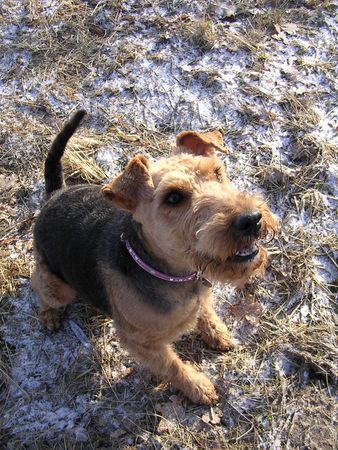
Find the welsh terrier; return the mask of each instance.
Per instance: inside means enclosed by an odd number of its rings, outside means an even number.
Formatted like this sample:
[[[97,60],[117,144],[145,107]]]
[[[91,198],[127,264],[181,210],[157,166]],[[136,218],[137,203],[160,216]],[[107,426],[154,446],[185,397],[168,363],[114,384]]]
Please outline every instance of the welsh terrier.
[[[263,271],[267,260],[266,251],[260,244],[262,239],[276,232],[277,220],[262,199],[236,190],[231,184],[215,151],[224,150],[222,136],[219,131],[203,133],[184,131],[177,136],[176,146],[171,156],[162,158],[153,163],[141,155],[133,157],[122,172],[106,186],[80,185],[65,188],[61,160],[67,143],[87,112],[80,110],[72,118],[54,140],[45,163],[46,201],[34,227],[34,241],[36,268],[32,278],[32,284],[40,299],[40,318],[49,330],[59,328],[64,309],[77,295],[113,318],[122,345],[154,374],[169,382],[184,393],[191,401],[200,404],[213,404],[217,399],[215,388],[209,379],[191,365],[183,362],[170,344],[188,330],[195,328],[207,345],[214,349],[227,350],[233,347],[231,336],[226,326],[217,316],[212,306],[212,280],[241,287],[253,275]]]

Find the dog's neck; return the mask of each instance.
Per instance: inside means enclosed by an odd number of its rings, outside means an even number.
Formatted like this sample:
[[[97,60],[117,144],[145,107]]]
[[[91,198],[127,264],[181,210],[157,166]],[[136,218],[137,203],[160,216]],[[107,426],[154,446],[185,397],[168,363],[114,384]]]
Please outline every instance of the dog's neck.
[[[204,277],[200,271],[195,271],[187,275],[179,274],[181,275],[174,275],[173,272],[168,272],[168,266],[164,264],[166,272],[161,271],[154,267],[159,267],[163,262],[153,258],[152,264],[155,263],[156,265],[151,265],[144,260],[149,258],[149,251],[145,250],[144,244],[144,240],[142,240],[142,226],[133,221],[132,227],[134,234],[129,231],[129,235],[134,245],[138,247],[140,253],[138,255],[130,241],[126,238],[126,234],[122,233],[120,237],[122,243],[126,248],[130,256],[139,267],[144,271],[154,277],[173,284],[179,284],[192,282],[200,284],[200,283],[204,286],[210,288],[212,285],[210,281]]]
[[[141,260],[147,265],[161,273],[179,277],[191,276],[195,271],[184,264],[183,258],[174,258],[177,260],[173,263],[171,263],[161,248],[154,243],[144,230],[141,224],[132,219],[127,229],[123,234],[124,240],[128,240],[132,249]]]
[[[121,240],[125,245],[130,255],[135,262],[140,267],[146,272],[156,278],[169,282],[179,283],[193,281],[198,281],[200,277],[199,272],[193,272],[192,274],[185,276],[179,276],[167,274],[159,271],[153,267],[144,262],[135,251],[128,240],[124,236],[124,234],[121,235]]]

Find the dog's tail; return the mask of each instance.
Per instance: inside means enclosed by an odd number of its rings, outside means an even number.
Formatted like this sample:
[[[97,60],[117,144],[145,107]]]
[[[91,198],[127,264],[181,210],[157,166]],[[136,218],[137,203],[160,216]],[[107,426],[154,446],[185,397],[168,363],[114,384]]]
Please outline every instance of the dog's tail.
[[[48,198],[53,191],[60,189],[64,185],[63,174],[61,159],[64,153],[67,143],[78,127],[81,121],[86,114],[86,110],[78,110],[65,125],[61,131],[54,140],[46,158],[44,170],[45,185],[46,194]]]

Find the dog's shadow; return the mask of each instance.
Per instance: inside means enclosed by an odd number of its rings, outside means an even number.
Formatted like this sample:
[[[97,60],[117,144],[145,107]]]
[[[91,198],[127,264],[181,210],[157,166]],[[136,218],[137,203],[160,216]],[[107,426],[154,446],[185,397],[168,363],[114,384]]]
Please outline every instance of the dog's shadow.
[[[113,402],[141,402],[146,392],[150,403],[167,402],[174,393],[178,394],[181,400],[186,404],[184,397],[168,384],[153,375],[124,350],[120,343],[112,320],[101,314],[93,307],[82,302],[75,302],[67,307],[58,339],[62,339],[61,335],[65,333],[79,343],[73,358],[63,376],[63,381],[68,387],[67,389],[76,393],[80,391],[84,394],[95,386],[102,397]],[[201,365],[209,361],[214,361],[220,356],[221,352],[209,349],[200,337],[192,331],[188,334],[184,335],[174,343],[174,349],[183,361],[193,365]],[[59,332],[45,331],[53,339],[54,334]],[[77,380],[82,380],[80,388]]]
[[[209,348],[196,332],[192,331],[189,333],[184,335],[176,341],[174,343],[174,347],[182,360],[199,364],[204,360],[214,360],[219,356],[220,352]],[[111,320],[104,316],[96,309],[90,305],[80,301],[67,307],[66,316],[69,319],[77,321],[76,316],[83,324],[84,333],[86,334],[86,330],[90,330],[96,327],[99,335],[103,330],[102,324]],[[114,328],[113,321],[111,321],[113,329]],[[81,341],[81,335],[77,336]],[[76,335],[76,329],[74,329],[74,334]]]
[[[201,338],[201,337],[193,331],[188,334],[183,336],[177,341],[175,343],[175,348],[182,360],[200,364],[205,360],[216,360],[220,353],[219,351],[210,349]]]

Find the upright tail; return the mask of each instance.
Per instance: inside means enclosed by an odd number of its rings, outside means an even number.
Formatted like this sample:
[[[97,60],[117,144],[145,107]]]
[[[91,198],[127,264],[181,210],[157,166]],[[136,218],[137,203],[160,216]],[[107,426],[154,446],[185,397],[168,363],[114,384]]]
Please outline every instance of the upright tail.
[[[81,121],[86,114],[86,110],[78,110],[65,125],[64,127],[54,140],[46,158],[44,170],[45,182],[45,189],[48,197],[52,192],[61,188],[64,185],[61,159],[64,153],[67,143],[78,127]]]

